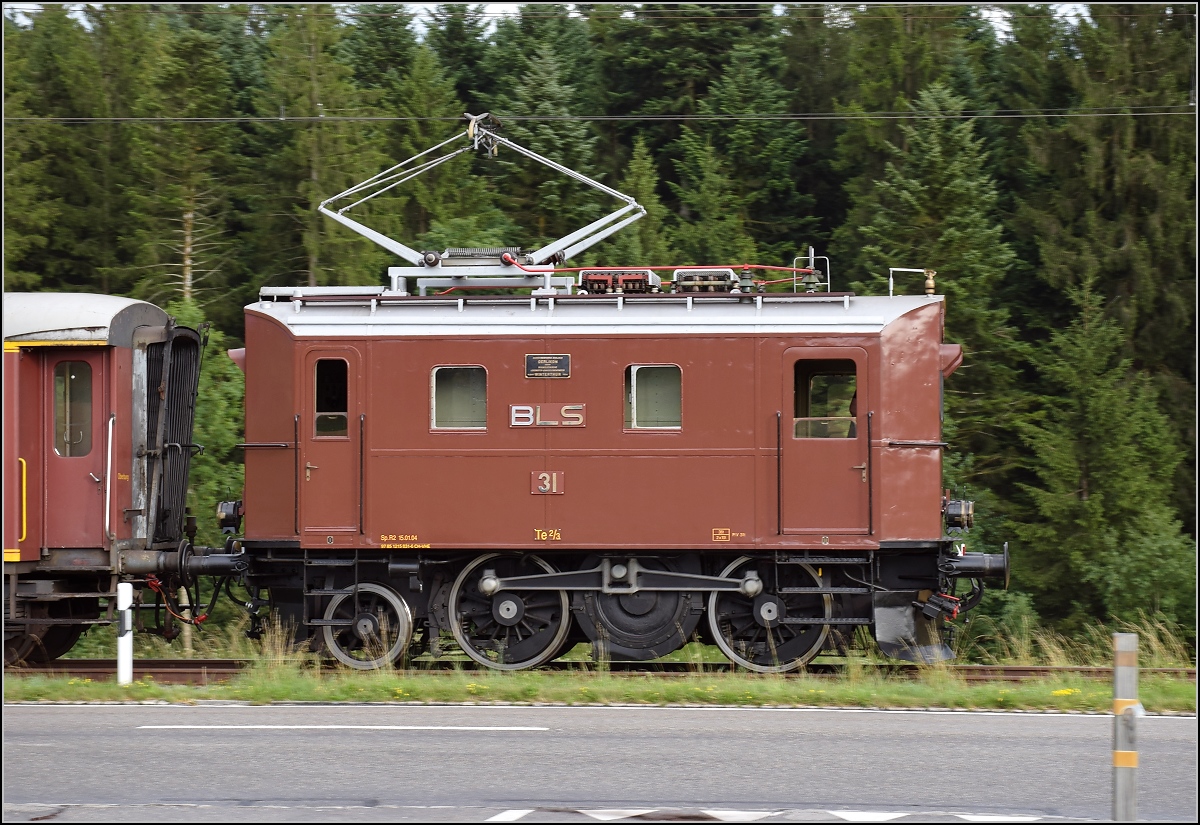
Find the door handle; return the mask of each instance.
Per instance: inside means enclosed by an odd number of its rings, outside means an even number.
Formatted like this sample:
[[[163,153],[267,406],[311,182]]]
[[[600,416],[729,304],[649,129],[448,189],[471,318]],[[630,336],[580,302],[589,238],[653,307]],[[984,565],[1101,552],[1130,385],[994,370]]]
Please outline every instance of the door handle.
[[[311,481],[311,470],[315,469],[319,469],[319,467],[308,462],[307,461],[305,466],[306,472],[306,481]]]
[[[867,475],[866,470],[868,465],[864,463],[859,465],[854,465],[851,469],[861,470],[862,476],[862,481],[865,483],[867,480]]]
[[[97,483],[99,483],[103,480],[99,477],[98,477],[93,473],[89,472],[89,475],[91,479]]]

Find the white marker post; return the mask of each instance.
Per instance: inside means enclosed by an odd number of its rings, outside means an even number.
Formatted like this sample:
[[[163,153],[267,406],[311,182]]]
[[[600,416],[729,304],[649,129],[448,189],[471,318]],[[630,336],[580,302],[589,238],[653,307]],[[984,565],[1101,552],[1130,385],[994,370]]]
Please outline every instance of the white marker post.
[[[132,613],[133,587],[131,583],[123,582],[117,585],[118,634],[117,645],[117,681],[119,685],[131,684],[133,680],[133,617]]]
[[[1114,719],[1113,742],[1113,804],[1112,817],[1114,821],[1137,821],[1136,804],[1138,756],[1136,742],[1136,720],[1146,713],[1137,698],[1138,666],[1138,635],[1131,633],[1113,633],[1114,655],[1113,713]]]

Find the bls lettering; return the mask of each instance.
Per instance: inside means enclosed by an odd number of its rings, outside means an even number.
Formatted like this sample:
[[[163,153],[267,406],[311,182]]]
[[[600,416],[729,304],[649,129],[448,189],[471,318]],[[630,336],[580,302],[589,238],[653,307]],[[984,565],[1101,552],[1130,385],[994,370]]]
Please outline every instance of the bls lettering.
[[[585,404],[565,404],[563,405],[510,405],[510,427],[548,426],[585,427]]]

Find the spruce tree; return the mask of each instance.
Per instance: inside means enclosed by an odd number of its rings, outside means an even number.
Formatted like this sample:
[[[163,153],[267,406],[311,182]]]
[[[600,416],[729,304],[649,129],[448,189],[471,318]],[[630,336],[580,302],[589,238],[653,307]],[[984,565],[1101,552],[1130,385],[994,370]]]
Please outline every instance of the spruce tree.
[[[938,83],[921,92],[912,110],[923,117],[902,128],[903,147],[890,144],[884,175],[866,195],[855,197],[854,208],[874,218],[863,227],[846,227],[840,232],[844,249],[862,245],[855,262],[859,277],[851,284],[854,291],[886,295],[889,267],[927,268],[937,270],[936,289],[946,296],[946,339],[964,346],[964,364],[946,385],[947,417],[958,436],[954,447],[976,458],[958,482],[995,481],[995,475],[1014,460],[1004,422],[1015,413],[1015,359],[1020,346],[995,295],[1014,259],[995,214],[997,194],[994,182],[985,174],[986,156],[981,140],[974,135],[974,120],[959,118],[965,101]],[[925,279],[906,274],[897,276],[897,294],[919,292]]]
[[[1078,286],[1067,289],[1078,314],[1066,329],[1052,333],[1047,347],[1031,351],[1031,358],[1044,384],[1038,408],[1020,425],[1020,438],[1027,451],[1024,464],[1037,480],[1021,485],[1027,509],[1012,522],[1020,541],[1014,562],[1021,585],[1035,592],[1035,605],[1042,616],[1076,627],[1093,620],[1136,620],[1140,613],[1160,613],[1189,626],[1195,622],[1195,543],[1184,535],[1169,498],[1175,468],[1183,456],[1168,420],[1158,409],[1157,390],[1144,372],[1131,369],[1131,360],[1120,356],[1125,337],[1119,324],[1106,317],[1098,287],[1098,268],[1080,273]]]
[[[53,140],[51,131],[54,127],[34,122],[12,121],[6,123],[4,148],[4,290],[37,290],[43,281],[32,256],[46,247],[49,233],[57,219],[58,205],[51,197],[50,184],[46,179],[47,149]],[[4,20],[5,114],[7,118],[26,118],[31,116],[30,99],[32,88],[28,78],[25,52],[29,34],[6,16]]]
[[[437,5],[431,13],[425,43],[434,50],[455,86],[456,96],[472,114],[482,114],[484,110],[480,96],[492,93],[491,85],[478,69],[487,51],[487,22],[484,16],[485,5],[479,4],[446,3]]]
[[[1096,286],[1109,302],[1109,311],[1125,332],[1124,354],[1154,379],[1189,460],[1181,462],[1171,501],[1195,533],[1195,232],[1195,109],[1185,110],[1195,79],[1195,7],[1139,6],[1128,14],[1100,13],[1064,29],[1057,48],[1068,55],[1062,69],[1079,115],[1032,124],[1025,132],[1029,182],[1021,193],[1020,222],[1038,238],[1038,273],[1042,284],[1059,294],[1092,269],[1104,274]],[[1051,329],[1062,322],[1058,314],[1047,312],[1036,318]],[[1140,116],[1146,107],[1172,107],[1177,114]]]
[[[835,112],[835,100],[852,94],[847,77],[851,31],[851,17],[844,7],[820,5],[790,5],[785,9],[780,50],[786,65],[781,82],[790,95],[787,111],[804,114],[817,114]],[[844,127],[838,120],[821,119],[800,121],[807,147],[795,176],[797,190],[813,198],[812,214],[817,222],[810,239],[823,251],[828,250],[828,241],[834,228],[845,218],[846,198],[842,176],[835,171],[837,140]]]
[[[699,4],[645,4],[597,5],[584,7],[597,54],[597,87],[603,91],[603,108],[608,115],[670,116],[698,114],[701,101],[728,65],[734,46],[743,42],[771,49],[779,32],[778,21],[770,5],[753,5],[717,7]],[[596,124],[603,148],[600,159],[605,169],[615,180],[629,155],[634,134],[642,136],[666,180],[677,182],[675,161],[679,160],[681,123],[669,118],[656,122]],[[670,210],[679,208],[672,198],[668,198]]]
[[[38,176],[44,197],[55,205],[55,219],[48,225],[45,245],[26,249],[24,270],[37,275],[42,288],[120,293],[132,285],[121,275],[130,261],[129,235],[132,230],[126,193],[133,183],[127,161],[129,153],[128,132],[120,123],[46,124],[44,150],[28,146],[27,160],[43,159]],[[32,24],[24,39],[27,45],[28,112],[35,117],[107,117],[131,115],[133,103],[141,97],[147,67],[154,61],[154,43],[149,30],[155,18],[94,7],[86,8],[87,28],[69,14],[65,7],[50,5],[31,15]]]
[[[395,95],[400,79],[407,73],[417,48],[416,36],[412,28],[413,16],[402,4],[356,4],[351,7],[352,25],[348,33],[339,43],[338,50],[341,61],[351,67],[355,84],[361,89],[376,91],[380,103],[393,104],[399,100]]]
[[[728,66],[698,106],[701,113],[732,118],[704,124],[703,130],[726,163],[733,191],[742,209],[741,219],[749,234],[755,238],[758,254],[774,264],[790,263],[805,236],[810,235],[817,225],[811,214],[814,201],[796,188],[806,145],[803,129],[795,122],[756,119],[736,120],[739,115],[785,114],[788,110],[788,93],[773,76],[782,70],[782,61],[763,48],[744,45],[734,47]]]
[[[680,183],[668,183],[680,203],[680,220],[674,232],[674,240],[685,264],[733,264],[755,262],[756,247],[745,226],[743,205],[735,192],[728,172],[711,142],[685,126],[678,142],[683,156],[675,162]]]
[[[456,96],[453,82],[446,75],[434,53],[427,45],[417,47],[409,70],[397,84],[395,113],[401,118],[415,118],[401,123],[397,133],[395,161],[407,159],[433,147],[465,129],[465,122],[461,119],[462,105]],[[478,197],[481,187],[469,178],[470,157],[460,156],[402,185],[404,192],[410,196],[406,205],[404,232],[420,235],[429,232],[433,221],[455,218],[461,210],[454,208],[461,203],[463,194],[474,190]],[[462,144],[452,144],[438,153],[460,148]],[[416,118],[451,118],[455,120],[416,120]],[[439,155],[428,155],[426,161]]]
[[[283,123],[278,131],[279,149],[263,163],[271,199],[258,216],[261,231],[275,240],[280,269],[266,277],[293,284],[299,277],[310,286],[333,284],[380,283],[387,265],[396,263],[393,257],[358,235],[317,212],[319,203],[384,169],[386,162],[371,122],[325,120],[329,115],[350,116],[374,114],[351,82],[352,69],[337,59],[338,45],[345,33],[344,23],[326,13],[324,7],[287,7],[271,32],[268,44],[270,55],[265,66],[266,85],[259,95],[259,111],[311,118],[294,124]],[[397,230],[396,218],[404,199],[398,195],[386,194],[353,212],[351,216],[387,235]]]
[[[904,147],[903,121],[891,117],[873,118],[864,115],[871,112],[903,113],[927,85],[946,77],[954,44],[961,34],[955,20],[970,13],[967,6],[867,5],[852,10],[847,40],[847,88],[835,99],[835,109],[853,117],[842,123],[833,166],[844,181],[848,207],[843,226],[856,227],[869,223],[873,216],[864,206],[869,202],[875,181],[883,176],[889,144]],[[831,256],[843,261],[857,253],[854,243],[845,244],[844,233],[835,233]]]
[[[133,272],[137,278],[134,295],[163,304],[175,299],[203,304],[226,295],[223,262],[231,255],[233,238],[226,226],[228,179],[234,168],[232,157],[236,128],[231,123],[178,121],[130,124],[131,167],[135,169],[140,183],[130,191],[131,214],[137,218]],[[231,82],[214,37],[195,28],[184,28],[176,32],[163,31],[159,57],[137,111],[140,117],[191,118],[218,118],[230,116]]]
[[[534,237],[527,237],[522,245],[539,245],[567,234],[619,206],[603,193],[536,162],[502,148],[496,163],[502,173],[499,182],[501,196],[516,224]],[[511,93],[497,98],[495,107],[502,121],[505,114],[513,114],[562,117],[574,113],[576,102],[575,89],[564,82],[562,64],[553,47],[543,42],[534,49],[528,69],[513,88]],[[504,124],[505,136],[538,154],[588,176],[594,176],[593,162],[596,139],[584,122],[559,119],[555,121],[510,121]]]
[[[676,254],[671,246],[671,233],[667,223],[668,213],[658,194],[659,176],[644,140],[639,137],[635,140],[632,156],[618,190],[636,200],[647,211],[644,217],[619,232],[597,249],[597,256],[601,263],[614,266],[669,265],[675,262]]]

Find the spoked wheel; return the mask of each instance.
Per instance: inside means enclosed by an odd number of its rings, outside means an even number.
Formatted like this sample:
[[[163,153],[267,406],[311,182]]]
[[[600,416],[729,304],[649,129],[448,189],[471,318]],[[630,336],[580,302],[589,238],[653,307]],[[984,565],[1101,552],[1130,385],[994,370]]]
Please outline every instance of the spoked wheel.
[[[12,625],[6,628],[4,647],[6,665],[15,665],[50,661],[45,658],[39,658],[38,654],[42,651],[42,640],[53,625]],[[24,603],[18,602],[18,617],[36,619],[49,617],[49,609],[45,603]],[[19,626],[21,631],[15,631]]]
[[[480,592],[479,582],[485,570],[494,570],[499,578],[556,572],[552,566],[537,556],[505,556],[489,554],[474,559],[458,576],[451,589],[448,608],[453,636],[464,652],[475,661],[497,670],[516,670],[535,667],[550,661],[560,653],[571,627],[568,598],[566,591],[506,590],[489,597]]]
[[[727,566],[721,576],[740,579],[748,569],[757,569],[764,582],[765,590],[753,599],[736,592],[713,591],[710,595],[707,614],[710,631],[718,646],[731,661],[750,670],[767,673],[787,672],[803,666],[819,653],[829,633],[829,624],[792,624],[781,622],[783,618],[830,619],[833,613],[833,600],[829,594],[779,592],[792,587],[821,587],[821,579],[813,568],[806,564],[776,566],[767,561],[741,557]],[[774,570],[778,570],[779,580],[775,580]]]
[[[85,625],[53,625],[48,627],[39,642],[27,656],[27,661],[35,663],[45,663],[56,660],[70,650],[80,638],[85,628]]]
[[[351,620],[351,625],[322,626],[322,634],[325,647],[336,660],[352,668],[366,670],[384,667],[398,660],[403,654],[411,640],[413,631],[413,620],[409,607],[403,598],[389,587],[376,583],[363,583],[358,585],[356,598],[354,593],[338,594],[331,599],[324,613],[325,620]]]
[[[4,639],[5,665],[18,665],[28,661],[28,657],[37,648],[37,638],[25,633],[18,633]]]

